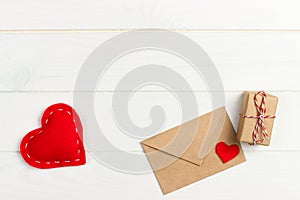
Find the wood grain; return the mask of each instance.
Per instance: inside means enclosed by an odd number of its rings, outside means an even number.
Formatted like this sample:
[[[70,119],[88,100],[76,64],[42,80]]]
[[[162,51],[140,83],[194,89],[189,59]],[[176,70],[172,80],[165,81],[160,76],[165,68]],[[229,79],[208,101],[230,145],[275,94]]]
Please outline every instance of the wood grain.
[[[0,153],[1,165],[0,163],[1,189],[1,195],[10,199],[15,199],[19,198],[28,199],[38,199],[42,197],[46,200],[54,199],[66,199],[71,198],[75,200],[84,198],[95,199],[104,197],[110,199],[175,199],[239,199],[242,195],[244,200],[249,200],[253,199],[253,189],[258,190],[266,185],[270,188],[271,194],[264,192],[255,198],[262,199],[268,198],[277,199],[288,198],[293,199],[297,197],[299,193],[299,183],[296,177],[300,177],[299,170],[300,165],[296,158],[300,156],[300,152],[250,152],[246,151],[247,162],[191,185],[167,196],[163,196],[153,174],[135,175],[117,172],[111,169],[105,167],[96,161],[90,156],[88,156],[86,165],[79,167],[64,168],[49,170],[40,170],[32,168],[22,161],[18,153]],[[110,152],[110,156],[116,156],[116,155]]]
[[[300,84],[297,77],[300,72],[300,33],[255,33],[225,32],[211,33],[182,33],[201,46],[207,53],[215,64],[221,78],[226,91],[260,90],[289,91],[300,90]],[[93,50],[107,40],[117,35],[117,33],[31,33],[0,34],[0,91],[74,91],[76,79],[80,71],[82,65]],[[159,64],[169,67],[179,74],[189,84],[193,91],[205,91],[209,89],[203,79],[190,64],[176,56],[165,52],[150,50],[145,50],[129,54],[119,59],[109,67],[100,80],[97,91],[114,91],[118,82],[130,71],[145,64]],[[140,89],[146,91],[163,91],[161,87],[145,87]],[[154,73],[163,73],[158,70]]]
[[[298,159],[300,154],[298,126],[300,91],[299,75],[300,71],[300,2],[296,0],[277,1],[267,0],[241,1],[237,0],[219,1],[190,0],[186,1],[174,0],[129,0],[91,1],[77,0],[52,0],[36,1],[0,0],[0,125],[1,129],[0,152],[0,192],[3,199],[87,199],[224,199],[295,199],[300,195],[298,182],[300,163]],[[133,29],[175,29],[202,47],[214,62],[224,85],[226,100],[225,104],[235,128],[237,128],[243,90],[266,90],[279,97],[279,105],[270,147],[243,145],[247,159],[246,163],[194,184],[170,195],[163,196],[153,174],[135,175],[117,172],[102,165],[91,156],[94,152],[88,152],[86,166],[46,170],[38,170],[28,166],[22,159],[18,151],[20,141],[27,132],[40,126],[40,120],[43,110],[53,103],[64,102],[72,105],[76,80],[82,65],[93,50],[104,42],[113,37]],[[122,150],[134,153],[142,153],[138,139],[127,136],[125,130],[121,130],[113,115],[112,100],[114,94],[119,93],[127,94],[134,92],[128,107],[129,118],[135,125],[143,127],[151,123],[150,108],[159,104],[167,114],[164,126],[158,132],[175,126],[187,120],[208,112],[222,104],[212,105],[210,90],[201,76],[186,62],[174,55],[158,51],[144,50],[123,56],[112,64],[99,82],[96,91],[80,91],[80,93],[94,92],[96,117],[106,138],[113,144]],[[146,64],[161,64],[169,67],[181,75],[191,87],[191,90],[182,90],[175,88],[174,93],[157,86],[146,86],[135,91],[117,90],[116,86],[120,79],[137,67]],[[173,93],[194,94],[198,105],[198,113],[182,116],[182,108]],[[79,110],[84,126],[89,126],[91,116],[82,114]],[[118,159],[118,153],[108,150],[102,152],[110,157]],[[162,73],[159,69],[156,73]]]
[[[73,1],[69,0],[45,0],[40,2],[36,1],[1,0],[0,15],[0,30],[43,30],[104,29],[129,29],[152,28],[177,29],[184,29],[188,30],[195,29],[243,29],[292,30],[299,30],[300,26],[300,19],[299,12],[300,3],[296,0],[277,1],[267,0],[261,1],[257,0],[247,1],[231,0],[223,1],[213,0],[209,1],[199,0],[190,0],[186,1],[176,0],[166,0],[162,1],[150,0],[132,0],[128,1],[118,0],[102,1],[92,0],[88,1],[80,0]]]
[[[2,140],[0,140],[0,151],[19,151],[19,143],[24,135],[28,132],[40,126],[40,119],[43,111],[49,106],[55,103],[62,102],[73,105],[73,92],[51,92],[35,93],[25,92],[27,93],[0,93],[0,113],[0,124],[2,131]],[[129,98],[128,115],[131,122],[140,127],[144,127],[151,124],[152,120],[165,120],[163,119],[151,119],[150,114],[151,108],[158,105],[163,109],[166,115],[165,123],[155,132],[147,133],[153,135],[168,129],[172,128],[186,121],[197,117],[223,105],[212,105],[209,92],[194,92],[198,108],[197,114],[188,114],[183,117],[182,114],[187,109],[180,104],[172,92],[138,92],[132,94],[131,100]],[[271,146],[267,147],[263,146],[250,146],[246,143],[242,148],[252,151],[300,151],[299,142],[300,137],[297,131],[298,124],[298,120],[297,116],[300,110],[297,106],[300,98],[300,92],[276,92],[272,94],[279,96],[279,104],[272,137]],[[146,136],[137,134],[140,138],[129,137],[128,134],[135,134],[131,129],[120,127],[119,123],[117,122],[113,112],[114,107],[112,106],[113,92],[97,92],[94,99],[95,103],[94,107],[96,119],[103,133],[110,142],[122,150],[136,152],[134,151],[142,152],[139,142]],[[242,92],[225,92],[226,100],[225,105],[236,130],[238,124],[242,98]],[[88,108],[76,108],[82,120],[84,127],[91,126],[91,116],[82,111]],[[90,132],[84,132],[84,134],[89,140],[91,134],[97,129]],[[116,100],[120,103],[125,103],[127,99],[123,100]]]

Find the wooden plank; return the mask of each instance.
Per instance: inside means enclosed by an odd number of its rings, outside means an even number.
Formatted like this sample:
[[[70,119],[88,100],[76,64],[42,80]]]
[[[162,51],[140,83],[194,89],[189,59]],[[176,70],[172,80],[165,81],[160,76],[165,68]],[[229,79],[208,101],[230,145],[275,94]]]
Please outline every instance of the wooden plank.
[[[214,62],[222,80],[225,90],[230,91],[255,90],[299,90],[298,74],[300,73],[300,34],[291,32],[287,33],[235,33],[221,32],[219,33],[183,33],[202,47]],[[83,64],[91,52],[99,45],[118,34],[109,32],[107,33],[37,33],[27,34],[22,33],[10,34],[0,34],[0,91],[74,91],[76,79]],[[129,54],[119,59],[110,66],[100,80],[97,91],[110,91],[115,90],[118,83],[130,71],[147,64],[160,64],[172,69],[188,83],[193,91],[205,91],[209,90],[203,77],[196,72],[195,68],[179,57],[162,51],[145,50]],[[161,87],[153,86],[140,88],[140,90],[151,91],[163,91]],[[165,73],[160,69],[153,71],[157,74]],[[131,81],[137,81],[133,77]],[[98,56],[100,62],[102,57]]]
[[[24,2],[15,0],[1,0],[0,15],[0,29],[2,30],[59,29],[127,29],[148,28],[189,29],[300,29],[300,19],[299,12],[300,3],[296,0],[277,1],[267,0],[263,1],[255,0],[242,2],[238,0],[219,1],[215,0],[209,1],[202,1],[192,0],[188,1],[172,0],[157,1],[153,0],[137,0],[125,1],[119,0],[101,1],[93,0],[89,1],[79,0],[74,1],[66,0],[47,0],[40,2],[32,0]]]
[[[23,93],[0,93],[0,125],[2,133],[2,138],[0,141],[0,151],[19,151],[19,143],[24,135],[28,132],[40,126],[40,120],[42,113],[46,107],[59,102],[63,102],[72,105],[73,101],[73,92],[27,92]],[[180,102],[172,92],[138,92],[133,95],[129,101],[128,110],[128,115],[121,118],[123,121],[128,119],[137,126],[141,127],[145,127],[151,124],[152,120],[160,122],[165,119],[151,119],[150,114],[151,108],[157,105],[161,106],[166,115],[165,123],[155,131],[148,134],[154,135],[164,130],[171,128],[188,120],[199,116],[223,105],[222,103],[212,105],[211,97],[209,92],[196,92],[194,93],[198,108],[195,113],[186,113],[187,107]],[[279,96],[279,105],[272,138],[271,146],[267,147],[263,146],[257,146],[253,147],[246,144],[242,148],[252,151],[267,151],[271,150],[278,151],[291,151],[300,150],[298,140],[299,142],[300,136],[296,130],[298,129],[298,118],[296,117],[300,111],[298,104],[300,97],[300,92],[276,92],[272,94]],[[106,137],[112,144],[125,151],[142,151],[139,142],[144,138],[150,136],[141,135],[137,135],[140,139],[129,137],[126,133],[133,134],[136,132],[131,129],[120,129],[120,123],[116,123],[116,118],[113,114],[112,100],[114,92],[99,92],[95,93],[94,104],[96,118],[101,130]],[[236,129],[237,128],[242,99],[242,92],[226,92],[226,107]],[[91,126],[91,114],[85,113],[86,108],[79,107],[78,110],[85,128]],[[118,104],[124,104],[129,99],[117,99]],[[89,132],[85,133],[86,138],[90,138]],[[176,94],[187,95],[187,91]],[[182,112],[186,114],[182,118]]]
[[[0,153],[0,157],[2,161],[0,164],[1,188],[1,196],[6,199],[17,199],[21,198],[30,199],[66,199],[71,198],[77,200],[86,198],[91,199],[101,198],[112,199],[166,199],[220,199],[239,199],[242,195],[244,200],[249,200],[253,199],[253,190],[258,191],[267,185],[270,192],[262,192],[254,198],[259,199],[280,199],[287,198],[292,199],[299,196],[299,185],[297,177],[300,176],[299,170],[300,164],[296,159],[300,156],[300,152],[245,152],[247,157],[247,162],[203,180],[193,184],[167,196],[163,196],[153,174],[139,175],[135,175],[117,172],[111,169],[105,167],[88,155],[87,163],[85,166],[64,168],[49,170],[40,170],[30,167],[23,161],[18,153]]]

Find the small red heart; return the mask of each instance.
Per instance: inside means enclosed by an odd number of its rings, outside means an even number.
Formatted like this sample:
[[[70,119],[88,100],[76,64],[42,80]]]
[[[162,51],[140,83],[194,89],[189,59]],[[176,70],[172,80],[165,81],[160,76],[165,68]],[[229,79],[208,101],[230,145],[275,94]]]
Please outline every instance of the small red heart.
[[[21,154],[25,161],[30,165],[37,168],[44,169],[61,167],[82,165],[86,163],[85,149],[82,141],[83,135],[83,128],[79,116],[73,108],[65,104],[55,104],[46,109],[43,115],[41,122],[42,127],[28,133],[22,140],[20,147]]]
[[[223,142],[219,142],[216,146],[216,152],[219,157],[222,161],[224,163],[226,163],[234,158],[239,154],[240,150],[238,145],[234,144],[229,146],[225,143]]]

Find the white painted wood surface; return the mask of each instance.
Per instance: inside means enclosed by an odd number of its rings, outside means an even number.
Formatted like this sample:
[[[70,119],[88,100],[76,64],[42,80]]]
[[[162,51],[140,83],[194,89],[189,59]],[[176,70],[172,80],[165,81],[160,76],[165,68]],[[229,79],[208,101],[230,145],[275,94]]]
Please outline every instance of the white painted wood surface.
[[[288,153],[280,152],[246,152],[248,161],[240,165],[186,187],[174,193],[164,196],[161,193],[157,182],[152,174],[144,175],[132,175],[116,172],[103,166],[90,157],[87,158],[88,164],[84,166],[60,169],[44,170],[37,170],[25,165],[24,164],[18,153],[0,153],[1,163],[1,177],[7,177],[0,182],[1,190],[1,194],[8,199],[38,199],[42,198],[46,200],[54,199],[101,199],[105,198],[110,199],[170,199],[174,200],[181,199],[190,199],[194,200],[201,199],[242,199],[250,200],[254,198],[259,199],[264,199],[271,198],[277,200],[284,198],[297,199],[299,194],[299,185],[297,177],[300,175],[299,170],[300,165],[296,158],[300,157],[299,152],[292,152]],[[253,191],[260,191],[266,184],[270,193],[261,191],[261,194],[253,197]]]
[[[73,92],[32,92],[18,93],[2,93],[1,98],[0,111],[5,114],[1,115],[0,122],[2,129],[6,134],[3,134],[3,140],[0,140],[0,151],[18,151],[19,142],[27,132],[40,126],[40,119],[43,112],[47,106],[60,102],[64,102],[72,105]],[[223,105],[213,106],[208,92],[195,92],[196,99],[198,104],[198,114],[194,116],[190,115],[183,120],[181,116],[182,112],[182,108],[175,96],[168,92],[137,92],[132,97],[129,104],[129,116],[134,123],[142,127],[150,124],[150,109],[156,105],[160,105],[165,110],[167,119],[162,131],[169,129],[186,121],[197,117]],[[299,141],[300,137],[296,130],[298,125],[298,118],[289,116],[297,116],[300,110],[297,106],[300,96],[300,92],[273,92],[272,94],[279,96],[280,100],[280,104],[277,114],[277,118],[274,129],[274,134],[272,138],[272,145],[268,147],[260,146],[252,147],[245,143],[244,148],[250,151],[262,150],[265,151],[300,151]],[[127,136],[117,126],[112,111],[112,98],[113,92],[99,92],[95,94],[95,110],[97,121],[106,137],[116,146],[126,151],[142,151],[138,140]],[[242,92],[226,92],[226,107],[236,129],[237,129],[242,97]],[[86,116],[79,112],[84,126],[89,126],[91,116]],[[16,121],[19,126],[12,126]]]
[[[283,1],[275,0],[254,0],[250,1],[230,0],[225,1],[215,0],[206,1],[204,0],[166,0],[162,1],[152,0],[118,0],[102,1],[92,0],[88,1],[82,0],[54,0],[32,1],[4,0],[0,0],[0,30],[6,30],[51,29],[55,30],[78,29],[125,29],[148,28],[195,29],[285,29],[299,30],[300,26],[300,16],[299,12],[300,4],[299,0],[287,0]]]
[[[187,33],[183,34],[201,46],[209,55],[215,64],[222,79],[225,90],[230,91],[256,90],[258,89],[287,91],[300,89],[300,84],[298,80],[298,75],[300,63],[300,34],[295,32],[231,32]],[[120,34],[111,32],[81,33],[71,33],[6,33],[0,34],[0,53],[1,57],[0,76],[0,87],[2,91],[73,91],[76,79],[82,65],[92,51],[106,40]],[[123,57],[113,63],[105,73],[97,89],[99,91],[112,91],[123,76],[134,68],[147,64],[158,64],[169,66],[187,80],[193,90],[207,90],[202,78],[198,76],[194,68],[180,58],[164,52],[143,50]],[[141,90],[155,91],[163,89],[147,87]]]
[[[84,199],[202,199],[298,199],[300,195],[299,188],[300,147],[299,143],[298,122],[300,91],[299,75],[300,71],[300,2],[296,0],[278,1],[265,0],[241,1],[236,0],[222,1],[181,1],[177,0],[151,1],[133,0],[129,1],[113,0],[109,1],[57,0],[34,1],[0,0],[0,125],[1,129],[0,152],[0,193],[2,199]],[[174,29],[198,43],[208,54],[216,65],[222,79],[225,91],[227,109],[236,129],[238,123],[242,91],[247,90],[255,90],[264,89],[280,98],[271,146],[267,147],[243,145],[247,159],[246,163],[213,176],[166,196],[162,195],[153,174],[141,175],[133,175],[117,172],[101,165],[89,153],[86,166],[47,170],[37,170],[25,164],[18,151],[19,142],[27,132],[38,127],[41,114],[46,107],[57,102],[73,103],[74,87],[79,70],[87,57],[95,48],[108,39],[129,29],[150,28]],[[157,51],[140,51],[126,56],[116,61],[104,75],[95,93],[95,110],[97,119],[107,138],[120,149],[130,152],[142,153],[138,140],[126,136],[118,128],[112,116],[111,100],[114,92],[130,92],[128,91],[115,91],[116,84],[126,73],[138,66],[146,64],[161,64],[170,67],[181,75],[192,86],[192,91],[174,91],[182,93],[195,93],[199,107],[198,116],[215,108],[211,104],[210,93],[201,77],[197,75],[191,66],[175,56]],[[147,86],[135,92],[130,102],[128,110],[132,121],[138,125],[144,126],[150,123],[149,116],[150,109],[155,105],[161,105],[167,114],[165,130],[189,119],[181,119],[181,108],[173,94],[157,86]],[[90,116],[81,115],[83,123],[87,127]],[[116,152],[105,152],[113,157]],[[186,118],[197,117],[191,115]]]

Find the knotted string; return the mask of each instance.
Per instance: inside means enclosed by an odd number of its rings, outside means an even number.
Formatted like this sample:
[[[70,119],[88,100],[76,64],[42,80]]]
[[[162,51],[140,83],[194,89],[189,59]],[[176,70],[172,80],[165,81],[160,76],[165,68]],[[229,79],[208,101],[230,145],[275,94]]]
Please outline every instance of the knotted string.
[[[265,119],[271,119],[276,117],[273,115],[265,115],[266,111],[266,94],[264,91],[260,91],[256,93],[254,97],[254,100],[258,115],[244,115],[241,117],[246,118],[252,118],[258,119],[252,134],[253,138],[253,145],[262,143],[267,139],[269,139],[269,135],[265,125],[264,123]],[[263,96],[262,97],[262,101],[260,106],[259,103],[257,99],[257,95]],[[262,139],[259,140],[258,138],[259,132],[260,129],[262,133]]]

